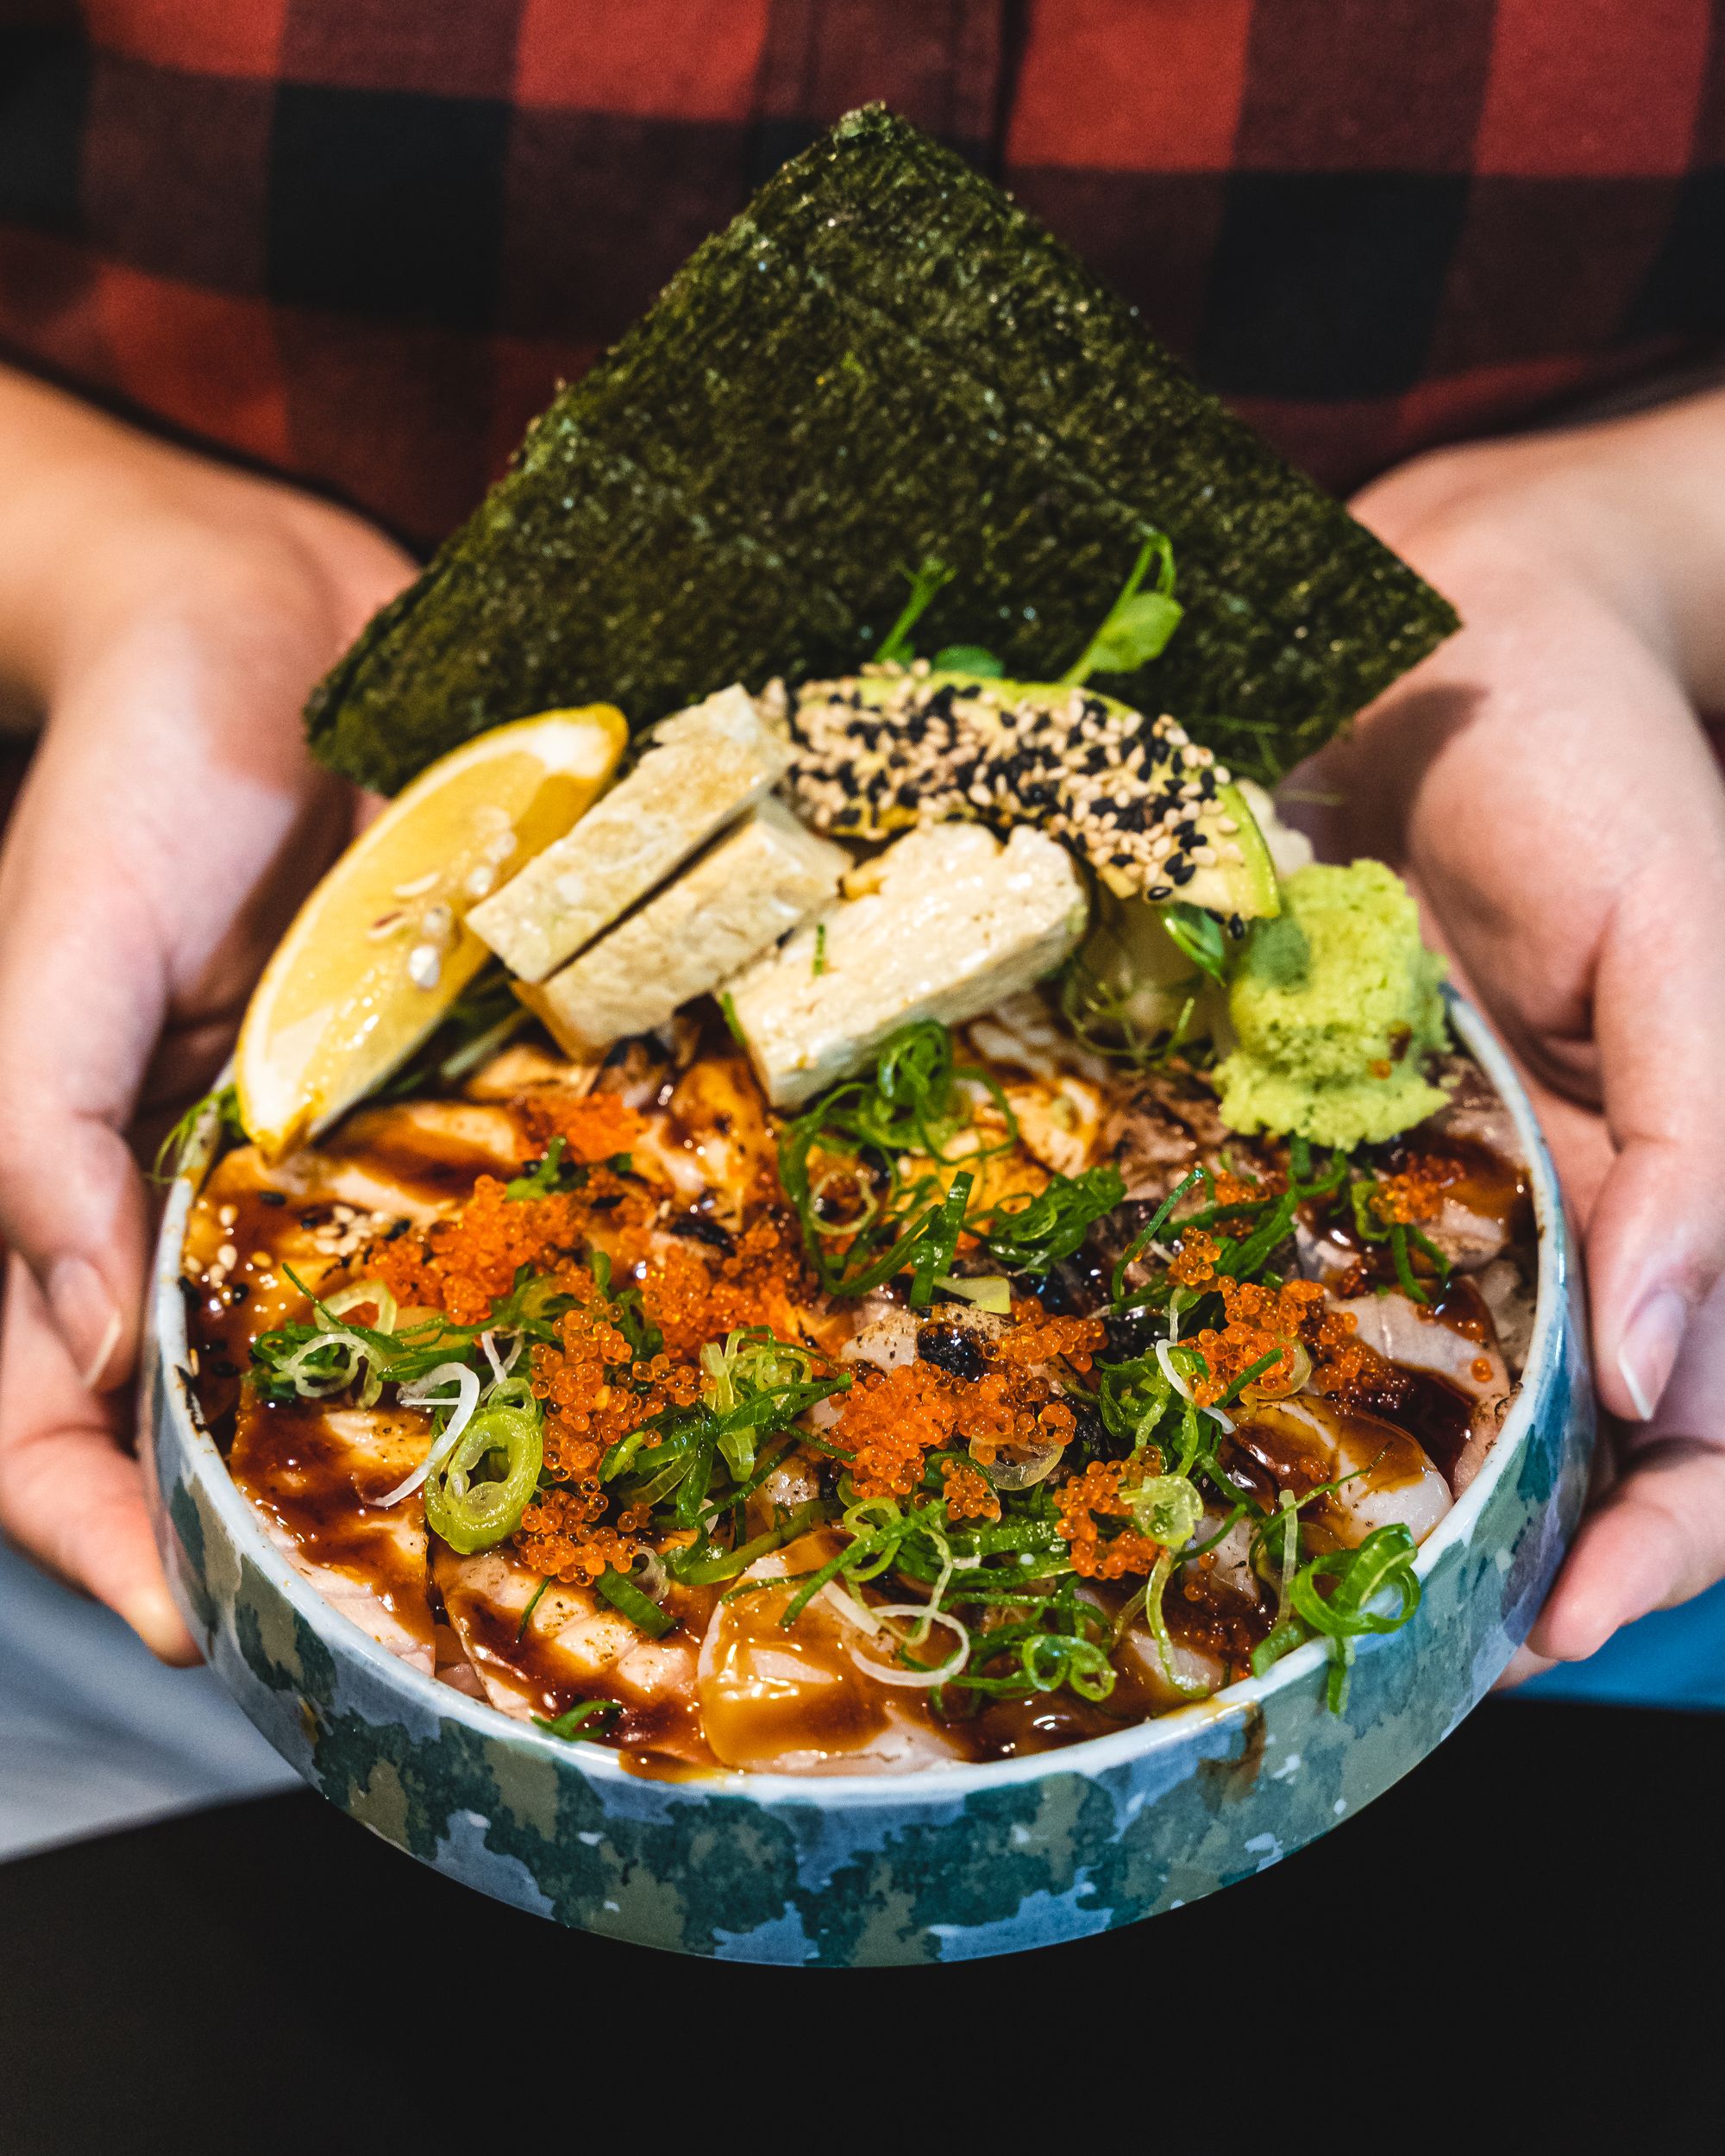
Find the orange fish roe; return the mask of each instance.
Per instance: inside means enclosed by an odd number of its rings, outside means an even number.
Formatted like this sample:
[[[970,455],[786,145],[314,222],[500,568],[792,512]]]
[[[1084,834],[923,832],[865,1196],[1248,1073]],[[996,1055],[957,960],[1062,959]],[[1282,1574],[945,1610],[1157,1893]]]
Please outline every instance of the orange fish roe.
[[[946,1460],[941,1463],[945,1507],[949,1519],[955,1521],[972,1518],[998,1520],[1001,1511],[999,1497],[977,1470],[954,1460]]]
[[[579,1299],[559,1321],[560,1345],[534,1348],[532,1388],[544,1407],[544,1463],[561,1486],[540,1493],[526,1510],[514,1545],[532,1569],[568,1580],[596,1577],[612,1564],[623,1570],[631,1559],[643,1520],[637,1513],[622,1515],[612,1526],[599,1526],[609,1505],[597,1476],[606,1449],[669,1406],[689,1407],[700,1396],[699,1369],[662,1354],[631,1364],[630,1349],[586,1268],[566,1263],[556,1269],[555,1288]]]
[[[543,1149],[554,1137],[562,1137],[570,1160],[593,1166],[631,1150],[647,1129],[643,1118],[614,1093],[593,1093],[580,1097],[554,1092],[524,1097],[517,1106],[534,1140]]]
[[[1236,1175],[1223,1168],[1213,1171],[1214,1200],[1218,1205],[1254,1204],[1282,1194],[1286,1186],[1282,1176],[1271,1175],[1257,1182]]]
[[[1286,1384],[1294,1374],[1293,1343],[1303,1344],[1312,1358],[1314,1388],[1326,1394],[1340,1394],[1372,1382],[1383,1370],[1383,1357],[1354,1338],[1357,1323],[1354,1314],[1329,1308],[1324,1288],[1319,1282],[1295,1280],[1272,1289],[1258,1283],[1239,1283],[1223,1275],[1214,1282],[1223,1297],[1228,1324],[1220,1332],[1206,1328],[1194,1340],[1211,1364],[1212,1380],[1194,1383],[1194,1395],[1200,1405],[1214,1405],[1241,1371],[1276,1347],[1283,1349],[1282,1359],[1257,1381],[1273,1397],[1276,1384]]]
[[[1353,1313],[1319,1306],[1311,1312],[1302,1334],[1314,1358],[1313,1388],[1320,1393],[1345,1399],[1352,1393],[1379,1385],[1388,1365],[1376,1350],[1355,1338],[1357,1320]]]
[[[925,1452],[951,1442],[957,1419],[951,1381],[938,1368],[919,1361],[863,1376],[847,1395],[831,1434],[833,1442],[851,1455],[850,1478],[858,1498],[908,1497],[920,1479]]]
[[[638,1539],[611,1527],[591,1526],[583,1513],[581,1501],[563,1490],[548,1490],[530,1503],[511,1547],[530,1570],[570,1584],[594,1582],[609,1569],[628,1571],[640,1546]]]
[[[620,1239],[621,1263],[643,1262],[641,1283],[643,1307],[650,1322],[663,1331],[667,1349],[674,1355],[694,1356],[706,1341],[722,1340],[732,1328],[763,1326],[782,1338],[796,1341],[803,1332],[798,1305],[814,1292],[805,1274],[801,1253],[780,1220],[768,1217],[754,1222],[737,1239],[734,1251],[717,1260],[687,1244],[648,1252],[644,1235]]]
[[[858,1497],[911,1496],[920,1480],[927,1451],[966,1438],[979,1463],[991,1464],[1000,1447],[1069,1443],[1076,1420],[1065,1402],[1050,1397],[1046,1386],[1014,1372],[990,1371],[975,1382],[957,1381],[935,1366],[921,1361],[862,1376],[845,1399],[831,1440],[851,1455],[850,1479]]]
[[[1208,1287],[1212,1281],[1219,1252],[1215,1238],[1203,1230],[1188,1230],[1180,1236],[1168,1266],[1169,1275],[1181,1287],[1194,1288]]]
[[[1257,1283],[1241,1283],[1220,1275],[1214,1283],[1223,1297],[1227,1320],[1223,1329],[1206,1328],[1195,1336],[1192,1343],[1205,1357],[1210,1375],[1194,1382],[1193,1394],[1198,1406],[1213,1406],[1221,1400],[1244,1373],[1272,1352],[1278,1359],[1253,1381],[1251,1388],[1272,1396],[1292,1387],[1302,1366],[1295,1349],[1314,1308],[1323,1302],[1323,1290],[1318,1284],[1297,1280],[1274,1290]]]
[[[699,1368],[662,1354],[631,1366],[629,1342],[612,1321],[609,1305],[599,1299],[585,1267],[561,1268],[556,1282],[559,1291],[579,1294],[584,1278],[587,1295],[559,1320],[560,1346],[534,1349],[531,1385],[546,1408],[545,1464],[561,1479],[580,1483],[594,1473],[605,1450],[668,1406],[690,1406],[699,1395]]]
[[[1192,1395],[1199,1407],[1213,1406],[1221,1401],[1243,1374],[1272,1353],[1277,1357],[1251,1382],[1269,1394],[1290,1386],[1300,1367],[1292,1344],[1251,1326],[1230,1323],[1224,1329],[1205,1328],[1194,1337],[1192,1344],[1204,1357],[1209,1375],[1193,1380]]]
[[[1101,1319],[1050,1316],[1034,1299],[1024,1299],[1013,1303],[1013,1327],[988,1343],[991,1358],[1010,1369],[1024,1369],[1062,1357],[1079,1374],[1088,1373],[1095,1354],[1106,1344],[1106,1327]]]
[[[580,1246],[587,1215],[587,1193],[511,1200],[499,1179],[481,1175],[461,1213],[371,1248],[365,1263],[405,1305],[438,1308],[460,1325],[479,1324],[511,1288],[519,1266],[546,1269],[548,1258]]]
[[[1125,1529],[1104,1541],[1096,1523],[1099,1516],[1128,1518],[1131,1511],[1121,1487],[1128,1463],[1093,1462],[1056,1492],[1055,1501],[1063,1538],[1070,1546],[1073,1570],[1083,1577],[1113,1580],[1130,1573],[1148,1573],[1162,1553],[1162,1546],[1134,1529]]]
[[[1401,1172],[1379,1177],[1370,1198],[1372,1209],[1384,1224],[1406,1225],[1435,1218],[1441,1209],[1446,1188],[1462,1178],[1463,1168],[1458,1160],[1440,1156],[1420,1156]]]

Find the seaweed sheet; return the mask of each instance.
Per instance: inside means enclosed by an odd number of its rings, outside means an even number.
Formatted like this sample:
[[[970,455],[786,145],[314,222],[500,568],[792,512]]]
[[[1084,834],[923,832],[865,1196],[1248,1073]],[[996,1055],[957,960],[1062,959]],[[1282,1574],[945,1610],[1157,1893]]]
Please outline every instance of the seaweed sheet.
[[[724,684],[850,670],[891,621],[904,598],[900,568],[937,554],[957,572],[920,625],[921,649],[961,641],[990,645],[1019,679],[1055,674],[1073,659],[1119,588],[1148,522],[1172,536],[1186,617],[1161,659],[1107,686],[1146,708],[1174,711],[1238,770],[1271,780],[1451,633],[1454,611],[1403,563],[1199,388],[1063,246],[962,161],[879,107],[856,112],[776,174],[731,226],[699,248],[639,324],[532,427],[511,470],[409,589],[379,615],[313,695],[307,718],[316,753],[351,778],[393,792],[436,755],[484,727],[549,707],[609,699],[640,726]]]

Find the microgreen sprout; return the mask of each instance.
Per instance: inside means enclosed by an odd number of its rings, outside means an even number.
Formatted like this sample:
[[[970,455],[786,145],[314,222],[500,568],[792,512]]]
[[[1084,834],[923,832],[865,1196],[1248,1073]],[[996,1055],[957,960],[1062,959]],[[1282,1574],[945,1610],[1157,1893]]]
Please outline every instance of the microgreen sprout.
[[[911,641],[913,630],[940,591],[954,578],[955,571],[934,556],[926,557],[916,571],[903,571],[912,587],[902,610],[873,656],[878,663],[908,663],[914,655]]]
[[[1184,611],[1174,598],[1175,568],[1172,545],[1164,535],[1153,530],[1145,539],[1132,571],[1105,618],[1073,664],[1061,678],[1063,683],[1079,686],[1094,673],[1122,674],[1136,670],[1160,655],[1180,624]],[[1155,586],[1151,592],[1141,589],[1153,560],[1157,569]]]

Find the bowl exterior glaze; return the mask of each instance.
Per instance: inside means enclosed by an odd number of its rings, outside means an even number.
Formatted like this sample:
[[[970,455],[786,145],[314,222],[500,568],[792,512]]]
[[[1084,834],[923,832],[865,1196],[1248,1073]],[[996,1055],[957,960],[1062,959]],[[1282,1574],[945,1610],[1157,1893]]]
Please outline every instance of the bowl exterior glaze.
[[[1270,1677],[1123,1733],[1037,1758],[884,1779],[722,1777],[667,1783],[632,1776],[601,1747],[561,1743],[411,1670],[324,1602],[268,1543],[198,1420],[190,1391],[178,1254],[191,1185],[177,1186],[158,1253],[142,1436],[160,1545],[177,1595],[212,1665],[252,1721],[313,1787],[383,1838],[436,1869],[505,1902],[586,1931],[714,1958],[836,1966],[968,1959],[1081,1938],[1174,1908],[1259,1871],[1341,1823],[1434,1749],[1488,1689],[1527,1633],[1579,1516],[1594,1432],[1580,1292],[1551,1165],[1512,1073],[1472,1012],[1457,1005],[1456,1026],[1515,1109],[1534,1169],[1540,1237],[1540,1310],[1522,1388],[1484,1470],[1421,1551],[1422,1602],[1402,1632],[1362,1643],[1342,1714],[1326,1707],[1327,1657],[1318,1643],[1284,1658]]]

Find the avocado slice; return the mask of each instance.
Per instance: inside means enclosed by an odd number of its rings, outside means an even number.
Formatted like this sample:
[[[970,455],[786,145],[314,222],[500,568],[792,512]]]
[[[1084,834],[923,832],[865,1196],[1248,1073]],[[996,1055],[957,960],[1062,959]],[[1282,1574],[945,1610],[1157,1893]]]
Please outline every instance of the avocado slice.
[[[1231,784],[1219,788],[1214,807],[1195,819],[1200,837],[1208,842],[1218,858],[1212,863],[1196,866],[1193,878],[1166,903],[1182,902],[1241,920],[1272,918],[1281,911],[1278,881],[1270,853],[1251,809],[1239,788]],[[1127,900],[1138,895],[1135,886],[1121,873],[1105,869],[1098,873],[1116,897]],[[1220,849],[1231,843],[1243,856],[1238,863],[1224,858]]]
[[[1272,917],[1281,906],[1273,862],[1247,800],[1228,774],[1170,718],[1152,718],[1092,688],[915,667],[885,669],[803,685],[793,697],[789,718],[794,754],[787,786],[804,819],[839,838],[879,838],[911,827],[929,813],[998,823],[1031,823],[1071,843],[1115,898],[1193,905],[1241,921]],[[1150,836],[1159,829],[1166,842],[1152,855]]]

